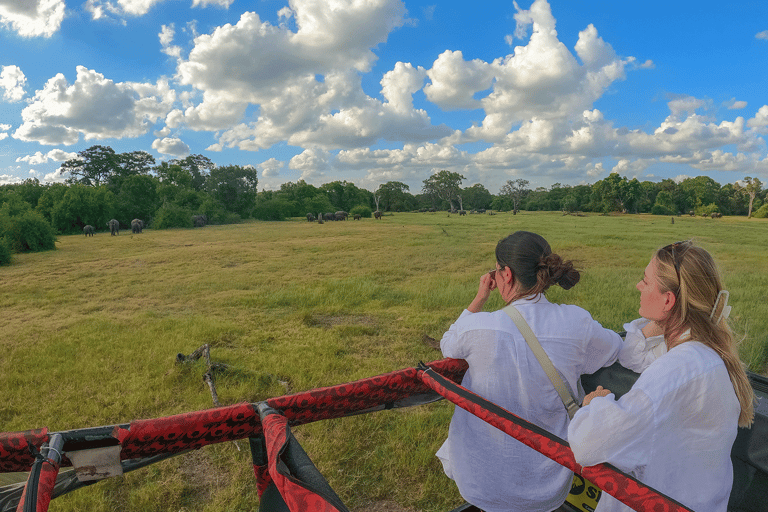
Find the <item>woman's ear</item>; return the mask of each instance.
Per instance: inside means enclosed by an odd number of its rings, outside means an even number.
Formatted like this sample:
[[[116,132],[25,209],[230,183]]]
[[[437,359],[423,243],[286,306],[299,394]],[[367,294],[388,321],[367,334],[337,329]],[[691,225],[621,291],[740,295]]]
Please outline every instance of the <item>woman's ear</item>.
[[[664,293],[664,299],[663,312],[669,312],[673,308],[676,302],[677,297],[673,292],[669,291]]]

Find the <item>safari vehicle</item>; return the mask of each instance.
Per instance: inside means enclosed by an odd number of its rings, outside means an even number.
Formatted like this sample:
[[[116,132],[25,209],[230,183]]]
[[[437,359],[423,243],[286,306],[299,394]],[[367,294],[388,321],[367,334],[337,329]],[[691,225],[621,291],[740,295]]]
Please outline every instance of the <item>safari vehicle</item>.
[[[261,510],[301,512],[309,510],[344,512],[348,510],[290,432],[292,428],[310,422],[395,408],[423,405],[446,398],[575,472],[571,494],[560,510],[567,512],[592,512],[601,494],[608,492],[637,511],[684,511],[689,509],[607,464],[583,468],[576,464],[567,442],[473,394],[458,384],[467,368],[464,360],[445,359],[357,381],[269,399],[259,403],[246,403],[124,424],[55,432],[43,428],[22,432],[0,433],[0,512],[45,512],[51,499],[112,476],[135,470],[175,455],[211,444],[249,438]],[[728,511],[733,512],[766,512],[768,504],[768,378],[749,373],[749,378],[759,399],[752,429],[740,429],[732,451],[734,481]],[[616,364],[581,379],[587,393],[601,385],[612,390],[618,397],[629,390],[638,375]],[[453,512],[472,512],[478,509],[463,503]]]

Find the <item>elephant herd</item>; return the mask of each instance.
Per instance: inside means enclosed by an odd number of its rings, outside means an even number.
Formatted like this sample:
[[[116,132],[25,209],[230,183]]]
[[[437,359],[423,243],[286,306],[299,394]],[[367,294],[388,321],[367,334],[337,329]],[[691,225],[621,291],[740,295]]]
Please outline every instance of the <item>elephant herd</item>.
[[[115,236],[119,235],[120,223],[116,219],[112,219],[105,224],[110,230],[111,236]],[[131,222],[132,233],[137,234],[142,233],[144,225],[143,221],[139,219],[133,219]],[[85,225],[83,228],[83,232],[85,236],[94,236],[95,228],[91,225]]]
[[[317,216],[312,213],[307,213],[306,216],[308,222],[312,222],[316,221],[319,223],[323,223],[326,221],[334,221],[347,220],[349,213],[344,211],[338,211],[334,213],[318,213]],[[374,212],[374,217],[377,219],[381,219],[382,213],[378,210]],[[354,220],[361,220],[361,214],[354,214],[353,216]]]

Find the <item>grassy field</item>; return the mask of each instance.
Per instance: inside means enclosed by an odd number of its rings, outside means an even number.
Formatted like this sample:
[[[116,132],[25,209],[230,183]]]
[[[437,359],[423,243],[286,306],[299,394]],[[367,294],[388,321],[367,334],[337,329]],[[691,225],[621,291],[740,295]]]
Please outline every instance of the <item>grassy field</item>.
[[[716,256],[731,294],[733,327],[741,339],[741,355],[753,371],[764,372],[768,353],[768,256],[768,221],[739,218],[716,219],[642,216],[577,216],[526,212],[500,215],[396,214],[382,219],[315,224],[300,220],[278,223],[256,222],[191,230],[146,231],[139,235],[61,236],[55,252],[15,255],[13,265],[0,268],[0,394],[0,432],[47,426],[51,431],[114,424],[212,407],[211,394],[202,379],[203,363],[175,366],[174,357],[210,343],[212,359],[234,367],[216,379],[221,404],[259,401],[272,396],[355,380],[442,357],[423,337],[439,338],[474,296],[479,275],[493,266],[496,241],[520,228],[544,234],[556,252],[579,263],[583,280],[571,290],[551,289],[550,301],[582,305],[605,326],[618,330],[637,315],[639,292],[634,288],[655,248],[691,237]],[[294,429],[300,442],[348,506],[359,510],[383,499],[424,511],[447,510],[462,502],[452,483],[445,477],[434,454],[446,436],[453,405],[441,402],[427,406],[305,425]],[[247,442],[211,446],[53,500],[50,511],[178,510],[189,511],[253,510],[257,497]],[[503,306],[496,293],[486,309]]]

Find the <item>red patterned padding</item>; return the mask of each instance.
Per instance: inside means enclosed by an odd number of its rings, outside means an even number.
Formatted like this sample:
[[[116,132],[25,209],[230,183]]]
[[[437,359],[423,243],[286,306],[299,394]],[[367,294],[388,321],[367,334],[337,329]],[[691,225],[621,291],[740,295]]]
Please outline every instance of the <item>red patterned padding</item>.
[[[119,429],[118,438],[122,446],[121,459],[126,459],[151,456],[164,453],[174,453],[186,450],[200,448],[210,444],[240,439],[255,435],[261,431],[260,420],[251,404],[244,403],[236,405],[182,414],[156,419],[135,421],[131,423],[129,429]]]
[[[0,472],[19,472],[28,471],[36,459],[29,450],[29,445],[34,446],[39,449],[43,443],[49,441],[48,431],[45,427],[39,429],[17,432],[0,433]]]
[[[258,435],[262,430],[258,415],[250,403],[241,404],[159,418],[131,422],[128,429],[116,427],[112,434],[122,444],[121,459],[131,459],[200,448],[209,444],[235,440]],[[321,420],[341,417],[409,397],[415,394],[428,392],[429,388],[420,381],[414,367],[352,382],[269,399],[267,403],[284,414],[292,426]],[[35,431],[12,433],[0,433],[0,472],[28,471],[34,460],[28,449],[29,444],[39,448],[48,438],[46,428]],[[454,381],[460,381],[467,368],[466,361],[458,359],[444,359],[429,363],[437,372]],[[69,465],[69,461],[65,459],[63,465]]]
[[[287,418],[279,414],[270,414],[263,418],[263,424],[269,462],[269,473],[277,488],[291,512],[342,512],[321,496],[304,487],[297,479],[291,478],[287,471],[286,465],[281,460],[281,456],[288,443],[289,429]]]
[[[686,507],[607,464],[602,464],[584,468],[577,464],[567,442],[537,426],[486,400],[463,387],[447,380],[429,369],[419,372],[419,376],[426,385],[447,399],[481,419],[569,469],[583,476],[597,486],[623,503],[640,512],[693,512]]]
[[[36,492],[31,493],[36,497],[34,512],[46,512],[48,511],[54,488],[59,471],[59,464],[49,459],[42,463],[40,469],[40,473]],[[31,482],[33,473],[31,472],[16,510],[19,512],[23,512],[26,500],[28,497],[29,486]]]
[[[428,392],[429,388],[419,380],[416,368],[408,368],[373,377],[334,386],[314,389],[307,392],[267,399],[269,406],[282,412],[293,426],[315,421],[342,417],[349,414],[406,398],[415,394]],[[468,366],[465,360],[449,358],[429,363],[435,371],[456,382],[460,381]]]

